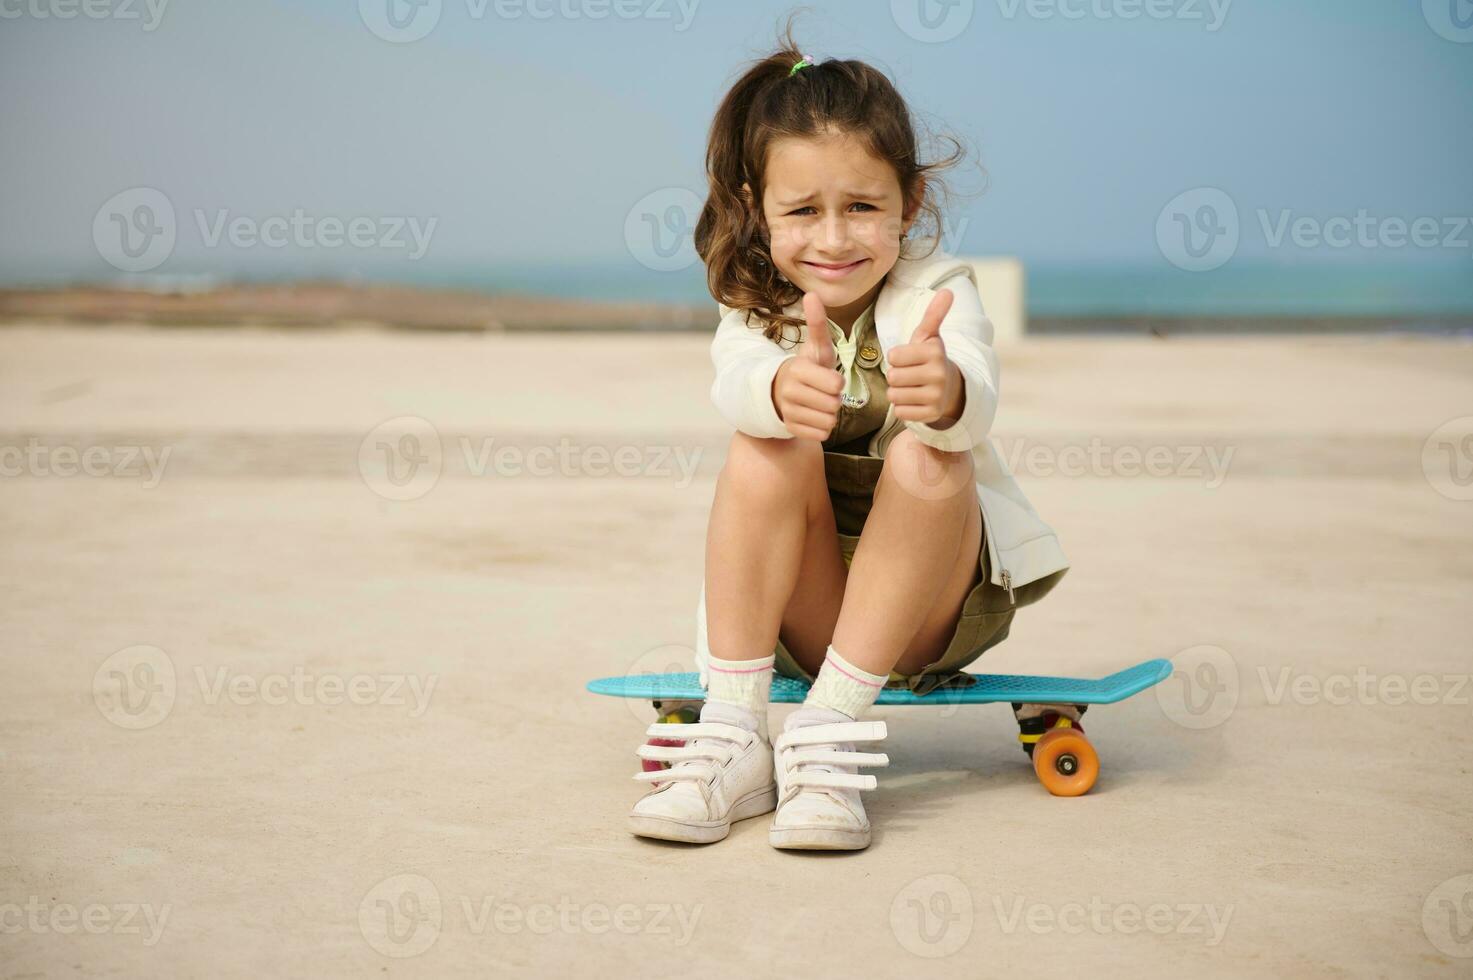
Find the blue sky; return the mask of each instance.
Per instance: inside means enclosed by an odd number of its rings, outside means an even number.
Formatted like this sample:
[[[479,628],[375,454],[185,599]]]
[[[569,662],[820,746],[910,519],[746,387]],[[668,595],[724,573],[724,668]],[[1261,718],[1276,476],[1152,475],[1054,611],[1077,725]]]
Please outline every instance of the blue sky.
[[[610,280],[653,272],[625,231],[641,201],[703,194],[702,152],[712,110],[743,61],[766,51],[789,4],[703,0],[442,0],[427,35],[401,44],[382,38],[369,25],[390,0],[208,3],[90,0],[106,15],[59,18],[70,0],[2,0],[0,63],[4,139],[0,143],[0,280],[105,279],[119,274],[98,248],[93,221],[112,197],[139,186],[161,192],[175,209],[176,242],[153,272],[234,276],[364,275],[421,281],[492,278],[489,269],[526,270],[527,281],[552,282],[575,266]],[[925,7],[945,39],[918,37],[915,0],[805,4],[797,37],[817,57],[862,57],[889,72],[927,125],[961,136],[988,170],[987,192],[962,198],[949,220],[954,251],[1021,255],[1032,268],[1115,266],[1173,269],[1156,226],[1168,201],[1197,187],[1222,190],[1238,211],[1237,267],[1310,263],[1450,269],[1473,280],[1473,246],[1457,246],[1452,221],[1473,214],[1473,42],[1470,0],[1235,0],[981,0]],[[1372,221],[1437,219],[1439,244],[1332,248],[1316,238],[1270,240],[1274,225],[1306,217],[1316,229],[1361,211]],[[207,234],[236,217],[255,228],[297,212],[307,221],[373,222],[361,248],[325,245],[311,230],[279,247]],[[418,222],[429,235],[421,256],[393,243],[392,222]],[[977,191],[977,175],[957,174],[959,190]],[[688,264],[673,274],[700,280]]]

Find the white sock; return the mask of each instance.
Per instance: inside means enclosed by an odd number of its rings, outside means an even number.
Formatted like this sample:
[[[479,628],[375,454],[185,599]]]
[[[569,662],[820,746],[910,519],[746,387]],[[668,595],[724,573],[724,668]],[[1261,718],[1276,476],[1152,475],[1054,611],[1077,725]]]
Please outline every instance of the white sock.
[[[759,718],[766,717],[774,668],[775,656],[771,654],[765,657],[743,661],[733,661],[710,656],[707,661],[708,677],[707,700],[740,706]]]
[[[855,721],[873,705],[888,679],[888,675],[876,675],[863,670],[846,661],[833,646],[829,644],[823,665],[805,701],[805,705],[819,705],[842,713]]]

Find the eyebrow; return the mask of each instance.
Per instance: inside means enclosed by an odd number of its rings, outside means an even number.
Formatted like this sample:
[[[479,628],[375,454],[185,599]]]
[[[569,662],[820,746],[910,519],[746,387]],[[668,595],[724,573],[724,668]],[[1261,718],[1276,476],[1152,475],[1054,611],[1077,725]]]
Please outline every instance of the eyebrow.
[[[846,197],[864,199],[876,199],[884,197],[884,192],[876,188],[866,188],[862,189],[846,189],[841,191],[841,195]],[[775,201],[778,207],[791,207],[809,202],[818,195],[811,193],[805,196],[786,200]]]

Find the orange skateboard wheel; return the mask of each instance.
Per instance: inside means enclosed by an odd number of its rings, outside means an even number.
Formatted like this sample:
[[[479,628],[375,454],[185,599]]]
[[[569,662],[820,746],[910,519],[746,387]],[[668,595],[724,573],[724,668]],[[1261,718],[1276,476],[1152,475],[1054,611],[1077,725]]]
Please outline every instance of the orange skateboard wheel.
[[[1090,790],[1098,777],[1099,763],[1097,754],[1082,732],[1075,728],[1059,727],[1044,733],[1035,744],[1032,758],[1036,774],[1043,785],[1052,795],[1068,797],[1080,796]]]

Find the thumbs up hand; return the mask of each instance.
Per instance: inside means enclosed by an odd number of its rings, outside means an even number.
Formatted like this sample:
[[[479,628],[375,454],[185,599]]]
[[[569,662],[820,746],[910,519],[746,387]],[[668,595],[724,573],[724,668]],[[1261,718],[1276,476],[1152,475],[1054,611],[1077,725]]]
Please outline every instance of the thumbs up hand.
[[[965,389],[960,369],[946,357],[945,345],[939,333],[941,324],[955,299],[950,290],[942,289],[937,292],[907,344],[897,346],[889,352],[888,395],[897,418],[929,424],[941,419],[955,420],[961,417],[965,399]]]
[[[826,440],[837,422],[844,381],[836,370],[837,360],[823,303],[814,292],[804,295],[803,306],[807,329],[802,351],[795,357],[785,360],[776,373],[773,384],[773,402],[780,418],[795,437],[820,441]]]
[[[826,311],[821,300],[816,293],[809,293],[804,295],[803,306],[807,329],[804,352],[816,364],[833,372],[837,365],[837,359],[828,325]]]

